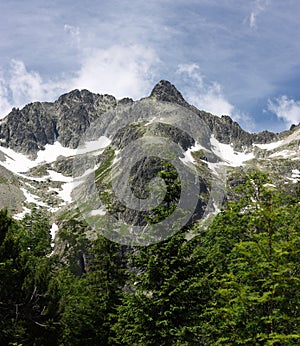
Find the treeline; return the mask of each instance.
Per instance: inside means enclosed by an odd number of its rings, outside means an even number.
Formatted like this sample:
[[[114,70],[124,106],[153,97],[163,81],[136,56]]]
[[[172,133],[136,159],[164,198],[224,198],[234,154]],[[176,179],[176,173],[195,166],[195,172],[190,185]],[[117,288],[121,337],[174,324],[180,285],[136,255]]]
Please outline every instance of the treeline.
[[[13,220],[6,211],[0,211],[0,345],[126,345],[130,346],[151,345],[300,345],[300,190],[297,183],[293,192],[286,193],[285,186],[274,187],[264,174],[255,173],[248,177],[244,185],[238,187],[241,198],[235,202],[228,203],[205,231],[194,224],[162,242],[151,246],[127,249],[100,236],[91,246],[88,268],[80,275],[76,274],[67,260],[63,261],[56,255],[51,255],[51,243],[48,220],[39,210],[19,221]],[[74,232],[83,226],[73,221]],[[63,237],[67,231],[61,230]]]

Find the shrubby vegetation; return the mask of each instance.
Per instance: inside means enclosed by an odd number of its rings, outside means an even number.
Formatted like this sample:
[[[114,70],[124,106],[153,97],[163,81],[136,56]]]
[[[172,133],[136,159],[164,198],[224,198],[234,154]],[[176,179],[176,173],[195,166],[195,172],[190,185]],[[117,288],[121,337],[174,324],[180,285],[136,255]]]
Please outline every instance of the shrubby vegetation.
[[[296,183],[294,193],[286,192],[284,186],[275,188],[264,174],[254,173],[248,177],[246,183],[238,188],[242,197],[236,202],[228,203],[205,231],[195,224],[184,229],[165,241],[148,247],[130,248],[113,243],[100,236],[90,247],[89,267],[80,275],[73,270],[68,261],[62,261],[55,255],[51,255],[50,237],[48,219],[37,210],[20,221],[13,220],[4,209],[0,215],[0,345],[11,345],[174,345],[298,345],[300,340],[300,190]],[[187,232],[196,234],[190,241],[186,237]],[[74,229],[83,225],[73,222]]]

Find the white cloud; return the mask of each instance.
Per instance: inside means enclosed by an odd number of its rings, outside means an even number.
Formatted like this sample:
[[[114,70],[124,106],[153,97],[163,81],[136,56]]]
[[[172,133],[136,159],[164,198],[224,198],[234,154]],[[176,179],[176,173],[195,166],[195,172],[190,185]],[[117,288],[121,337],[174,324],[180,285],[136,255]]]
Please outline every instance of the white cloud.
[[[77,27],[67,24],[65,24],[64,27],[64,31],[70,35],[77,47],[81,46],[80,45],[81,38],[80,35],[80,31],[79,27]]]
[[[0,118],[1,118],[8,114],[12,107],[22,107],[28,103],[36,101],[49,101],[53,99],[66,89],[66,84],[64,81],[60,82],[51,82],[53,81],[44,82],[38,72],[32,71],[28,71],[23,61],[12,59],[6,74],[2,73],[0,77]]]
[[[218,116],[225,115],[229,115],[236,121],[237,121],[245,128],[249,131],[253,130],[254,126],[253,120],[247,115],[242,113],[231,103],[227,99],[223,92],[221,85],[217,81],[208,82],[203,74],[201,73],[199,65],[193,63],[191,64],[182,64],[178,65],[177,74],[186,79],[185,96],[188,102],[194,105],[199,109],[204,110]]]
[[[22,61],[16,60],[11,60],[11,66],[9,84],[9,89],[11,90],[12,96],[13,101],[18,105],[25,104],[29,100],[40,100],[45,97],[45,98],[49,98],[46,96],[52,91],[48,89],[49,85],[44,85],[41,76],[37,72],[33,71],[27,71],[25,65]]]
[[[148,92],[153,82],[153,72],[156,66],[160,61],[154,50],[140,45],[118,46],[115,45],[106,49],[101,49],[89,50],[85,52],[81,68],[76,77],[72,82],[73,87],[82,89],[85,88],[94,92],[112,94],[118,98],[127,97],[131,97],[135,99],[145,96]]]
[[[5,79],[3,76],[2,72],[0,75],[0,119],[6,115],[6,113],[7,115],[12,108],[11,102],[10,104],[9,100],[9,91],[6,84]]]
[[[199,93],[195,92],[190,92],[188,96],[190,102],[199,108],[207,111],[213,114],[218,115],[228,115],[233,116],[234,111],[234,107],[225,97],[222,93],[220,84],[214,82],[209,85],[207,85],[206,89]]]
[[[202,109],[216,115],[232,115],[234,108],[234,106],[227,100],[223,94],[222,89],[220,84],[216,82],[206,82],[204,77],[200,71],[200,67],[196,64],[180,64],[177,69],[176,73],[182,75],[183,77],[188,76],[189,79],[187,84],[186,97],[188,101],[200,109]]]
[[[249,24],[252,29],[255,28],[256,28],[256,23],[257,17],[265,11],[269,3],[269,0],[255,0],[253,9],[249,17]]]
[[[149,93],[150,89],[153,85],[153,72],[159,62],[159,59],[154,50],[140,45],[120,46],[115,45],[106,49],[95,49],[91,50],[83,49],[80,64],[80,69],[74,72],[73,77],[67,76],[62,76],[58,81],[48,80],[44,80],[38,72],[28,70],[23,61],[17,60],[12,60],[5,74],[0,72],[0,119],[8,114],[12,107],[22,107],[30,102],[39,101],[52,101],[58,97],[63,93],[75,89],[87,89],[93,92],[107,94],[111,94],[118,98],[129,97],[136,99],[143,97]],[[68,31],[73,29],[68,27]]]
[[[198,82],[201,87],[203,86],[203,78],[204,78],[200,72],[200,69],[198,64],[193,63],[191,64],[179,64],[176,73],[181,74],[186,74],[191,78]]]
[[[272,112],[277,115],[277,117],[284,120],[288,125],[297,124],[300,122],[300,101],[296,101],[293,99],[289,99],[286,95],[282,95],[274,100],[275,101],[268,100],[268,110]]]

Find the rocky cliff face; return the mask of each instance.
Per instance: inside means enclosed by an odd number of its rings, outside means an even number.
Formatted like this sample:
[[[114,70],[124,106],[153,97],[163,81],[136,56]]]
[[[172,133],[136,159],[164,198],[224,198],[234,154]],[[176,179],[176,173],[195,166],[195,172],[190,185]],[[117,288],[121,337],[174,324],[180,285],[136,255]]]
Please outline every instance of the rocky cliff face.
[[[243,172],[252,168],[268,171],[282,184],[295,182],[298,178],[299,158],[300,126],[293,126],[290,130],[277,134],[265,131],[253,135],[245,131],[227,115],[219,117],[198,109],[186,102],[180,92],[170,82],[162,80],[154,87],[149,97],[135,102],[128,97],[118,101],[114,96],[94,94],[86,90],[74,90],[61,96],[54,102],[37,102],[29,104],[22,109],[13,109],[9,115],[0,121],[0,190],[1,200],[0,207],[7,207],[13,212],[19,212],[25,207],[29,209],[35,205],[50,209],[54,213],[73,208],[71,195],[74,166],[78,152],[69,150],[77,148],[82,141],[87,130],[95,130],[99,135],[108,137],[108,143],[101,150],[86,157],[86,162],[91,162],[93,167],[82,166],[77,176],[84,174],[86,170],[96,168],[98,188],[110,195],[109,171],[117,166],[119,158],[118,153],[132,143],[144,138],[165,138],[179,145],[178,158],[187,166],[197,169],[202,195],[192,218],[197,219],[207,202],[212,177],[224,179],[218,175],[218,168],[223,165],[228,173],[226,179],[232,186],[241,179]],[[141,162],[141,167],[133,166],[131,178],[139,188],[141,195],[142,188],[158,173],[157,166],[161,166],[165,175],[172,176],[174,172],[161,160],[156,161],[150,156]],[[49,149],[63,155],[50,161],[45,158],[44,162],[40,160],[27,162],[27,170],[21,161],[17,170],[12,168],[18,165],[19,156],[12,153],[22,153],[33,159],[48,149],[47,144],[54,146]],[[135,213],[121,205],[114,198],[113,203],[115,209],[121,208],[124,220],[135,219],[135,223],[141,223],[141,213]],[[193,124],[189,124],[188,116],[192,113],[207,126],[207,131],[200,127],[193,133]],[[166,114],[169,121],[160,121],[159,114]],[[91,188],[85,191],[86,196],[93,192]],[[218,151],[214,146],[213,140],[217,142]],[[93,129],[95,123],[100,129]],[[232,157],[226,157],[230,151]],[[164,201],[165,205],[170,202]]]
[[[186,108],[191,110],[197,114],[204,120],[217,139],[221,142],[226,144],[231,143],[234,145],[235,149],[242,149],[242,147],[250,146],[254,143],[267,143],[279,139],[279,135],[268,131],[264,131],[257,134],[251,134],[243,130],[238,123],[234,121],[227,115],[220,116],[215,116],[202,110],[199,110],[186,102],[180,92],[170,82],[162,80],[156,85],[152,91],[150,97],[159,100],[178,104]]]
[[[6,207],[19,219],[33,208],[43,208],[65,233],[56,238],[55,251],[74,263],[88,255],[87,245],[95,236],[96,223],[101,222],[102,233],[110,239],[118,241],[122,229],[124,244],[129,244],[133,237],[139,239],[140,230],[135,233],[134,227],[145,229],[157,225],[172,216],[178,205],[179,213],[174,220],[157,228],[155,239],[169,234],[162,234],[183,218],[185,225],[205,219],[219,211],[225,199],[235,199],[240,197],[233,192],[233,188],[243,182],[248,171],[253,169],[267,172],[276,184],[284,185],[291,192],[300,180],[299,148],[300,138],[300,126],[293,126],[290,130],[277,134],[266,131],[255,134],[248,133],[227,115],[219,117],[198,109],[186,102],[180,92],[169,81],[160,81],[153,89],[150,96],[138,101],[127,98],[118,101],[114,96],[94,94],[86,90],[74,90],[61,96],[54,102],[37,102],[29,104],[22,109],[13,109],[9,115],[0,121],[0,208]],[[159,202],[153,209],[139,208],[126,203],[137,200],[141,204],[151,196],[151,182],[157,178],[164,180],[166,193],[160,201],[160,194],[154,196]],[[100,147],[92,148],[85,155],[79,150],[92,139],[97,138],[104,136],[104,141]],[[175,146],[170,149],[174,157],[166,159],[161,155],[169,141]],[[128,180],[113,186],[112,181],[117,174],[127,176]],[[135,149],[122,158],[123,151],[131,146]],[[155,139],[163,144],[161,149],[155,151]],[[129,233],[121,227],[128,223],[132,228]],[[83,269],[75,263],[74,272],[81,273]],[[196,117],[195,123],[189,121],[191,114]],[[183,194],[186,203],[181,203]],[[160,192],[160,184],[155,187]],[[74,219],[79,226],[74,227]]]
[[[64,147],[77,148],[82,136],[92,123],[104,113],[114,109],[118,106],[134,104],[132,100],[128,98],[118,101],[112,96],[95,94],[85,90],[74,90],[62,96],[54,103],[44,102],[36,102],[28,105],[20,110],[14,108],[8,116],[0,122],[0,145],[28,155],[34,158],[39,150],[43,149],[46,144],[53,144],[57,139]],[[150,95],[150,99],[177,104],[194,112],[205,121],[218,140],[223,143],[232,143],[236,149],[242,149],[242,147],[251,146],[254,142],[265,143],[278,139],[279,135],[267,131],[257,134],[250,134],[245,131],[235,122],[228,116],[218,117],[197,109],[186,102],[180,92],[169,81],[160,81],[154,88]]]
[[[58,100],[53,103],[44,103],[36,102],[28,105],[20,110],[14,108],[8,116],[0,122],[0,144],[4,146],[35,158],[37,151],[42,149],[47,144],[53,144],[57,139],[64,147],[75,148],[78,146],[81,137],[92,122],[103,113],[116,107],[118,101],[112,96],[94,94],[86,90],[75,90],[67,94],[61,96]]]
[[[22,211],[22,206],[25,200],[23,193],[19,190],[20,184],[17,176],[11,173],[11,172],[0,165],[0,209],[6,208],[14,213],[18,213]]]

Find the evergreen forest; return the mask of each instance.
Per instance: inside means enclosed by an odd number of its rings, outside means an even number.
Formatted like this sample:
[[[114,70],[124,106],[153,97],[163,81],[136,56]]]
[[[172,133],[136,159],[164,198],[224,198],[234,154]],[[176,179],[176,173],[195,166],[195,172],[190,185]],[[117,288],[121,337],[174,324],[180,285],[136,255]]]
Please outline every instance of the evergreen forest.
[[[75,219],[69,220],[67,228],[60,227],[59,236],[69,244],[68,255],[64,256],[57,251],[52,254],[49,217],[38,208],[21,220],[16,220],[5,210],[0,210],[0,346],[19,346],[36,345],[55,346],[124,345],[128,346],[249,345],[300,345],[300,188],[297,182],[290,191],[286,186],[274,186],[265,174],[255,172],[248,175],[246,180],[236,188],[238,197],[227,202],[207,228],[201,227],[197,222],[184,228],[171,237],[159,243],[143,247],[130,247],[112,242],[100,236],[92,242],[84,236],[85,224]],[[89,256],[84,269],[80,273],[73,262],[83,249],[88,249]]]

